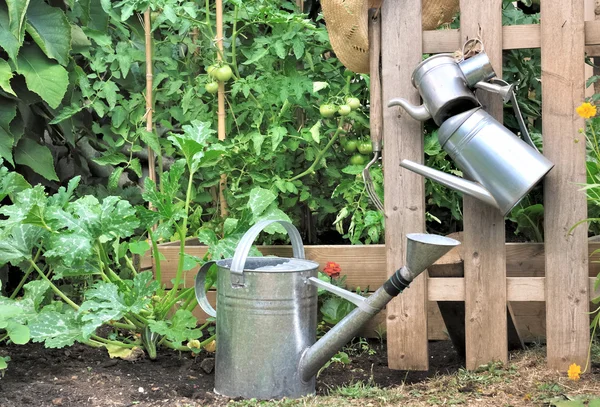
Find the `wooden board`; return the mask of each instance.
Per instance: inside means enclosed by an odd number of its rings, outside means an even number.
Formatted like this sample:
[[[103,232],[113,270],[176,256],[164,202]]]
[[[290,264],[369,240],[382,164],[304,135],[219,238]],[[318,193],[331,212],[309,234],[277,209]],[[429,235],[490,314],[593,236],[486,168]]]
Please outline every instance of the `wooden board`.
[[[546,266],[547,351],[548,366],[565,371],[571,363],[585,365],[589,339],[588,316],[588,289],[587,228],[583,226],[576,229],[569,235],[569,229],[578,221],[587,217],[587,204],[585,195],[578,184],[586,182],[585,138],[577,131],[585,125],[576,113],[575,108],[584,101],[584,67],[581,62],[584,58],[584,5],[582,0],[545,0],[541,2],[542,105],[544,145],[544,154],[556,165],[545,179],[544,190]]]
[[[405,262],[406,234],[424,231],[425,224],[424,182],[423,177],[398,166],[402,158],[422,163],[424,158],[422,130],[422,124],[398,109],[384,109],[383,116],[384,140],[384,202],[386,218],[385,238],[386,244],[387,276],[391,275]],[[384,102],[395,97],[402,97],[417,105],[421,98],[411,82],[412,69],[422,60],[422,48],[421,1],[408,0],[384,1],[382,9],[382,85]],[[424,273],[412,282],[411,287],[391,302],[387,307],[388,357],[388,366],[392,369],[428,370],[427,316],[426,277]]]
[[[505,220],[499,210],[468,196],[463,197],[463,222],[464,238],[463,249],[465,284],[465,296],[466,368],[471,369],[495,361],[508,362],[507,341],[506,284]],[[461,18],[461,42],[477,37],[481,38],[497,76],[502,77],[502,0],[490,0],[483,2],[474,2],[470,0],[460,0]],[[503,112],[502,99],[496,95],[485,92],[478,92],[478,97],[487,112],[502,122]]]
[[[381,245],[343,246],[319,246],[305,246],[306,257],[319,263],[322,268],[329,260],[340,264],[349,288],[354,289],[358,287],[364,289],[368,287],[372,292],[382,285],[386,278],[385,246]],[[544,245],[537,243],[507,243],[506,247],[507,265],[507,277],[544,277],[545,264]],[[178,242],[159,245],[159,249],[166,259],[161,262],[163,282],[167,287],[171,287],[170,280],[175,277],[179,247]],[[457,266],[462,267],[462,257],[458,254],[462,246],[457,247],[443,257],[431,267],[436,276],[443,276],[444,270],[455,270]],[[587,252],[591,255],[589,265],[589,277],[595,277],[600,271],[600,253],[592,255],[594,251],[600,249],[600,242],[589,243]],[[259,250],[265,255],[275,255],[287,257],[292,255],[291,246],[258,246]],[[199,245],[197,239],[190,239],[186,246],[186,253],[202,258],[206,254],[207,248]],[[193,286],[196,269],[187,273],[185,283],[187,287]],[[141,261],[142,269],[151,267],[152,259],[146,256]],[[449,288],[445,290],[442,284],[440,291],[447,291],[449,296],[457,296]],[[527,297],[516,299],[513,296],[512,301],[528,301]],[[519,284],[527,284],[523,279]],[[464,293],[459,296],[464,299]]]
[[[505,50],[514,49],[537,48],[541,48],[541,29],[539,24],[532,24],[530,25],[522,25],[506,26],[502,27],[502,48]],[[423,53],[432,53],[453,52],[461,48],[462,44],[460,34],[460,30],[455,29],[423,31]],[[594,50],[596,45],[600,45],[600,21],[589,21],[585,23],[585,45]]]

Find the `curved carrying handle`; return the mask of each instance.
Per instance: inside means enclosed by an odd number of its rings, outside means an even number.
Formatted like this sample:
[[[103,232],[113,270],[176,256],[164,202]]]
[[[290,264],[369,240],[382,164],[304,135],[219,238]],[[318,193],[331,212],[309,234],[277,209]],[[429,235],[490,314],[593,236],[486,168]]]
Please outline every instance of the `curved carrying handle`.
[[[244,281],[243,270],[251,247],[258,236],[265,228],[272,224],[277,223],[281,224],[287,232],[290,238],[293,250],[293,255],[295,258],[304,259],[305,257],[304,247],[298,230],[290,223],[286,221],[272,220],[265,220],[257,223],[246,232],[238,244],[231,265],[231,282],[233,286],[244,286]]]
[[[197,301],[200,306],[205,313],[212,317],[216,317],[216,310],[212,307],[207,298],[205,284],[206,280],[206,276],[208,272],[212,265],[217,263],[214,261],[208,261],[202,266],[196,276],[195,281],[195,293]]]

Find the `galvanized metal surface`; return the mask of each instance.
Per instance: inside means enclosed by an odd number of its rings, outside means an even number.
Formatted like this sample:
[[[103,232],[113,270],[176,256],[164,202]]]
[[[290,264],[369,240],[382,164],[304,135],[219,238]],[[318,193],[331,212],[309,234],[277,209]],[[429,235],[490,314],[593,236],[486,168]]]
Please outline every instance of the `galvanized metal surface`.
[[[244,237],[233,258],[215,262],[218,268],[217,295],[217,345],[215,375],[215,392],[230,397],[265,399],[298,398],[315,393],[315,374],[340,348],[353,338],[363,325],[374,316],[418,274],[458,243],[452,239],[430,235],[416,234],[409,237],[409,263],[414,268],[403,277],[401,273],[404,268],[396,272],[386,284],[367,299],[316,279],[318,263],[302,259],[270,257],[248,258],[249,241],[273,222],[266,221],[260,223]],[[317,311],[317,285],[354,302],[359,306],[316,343]],[[196,278],[196,293],[200,306],[211,315],[216,314],[206,299],[204,282],[211,263],[206,263]],[[295,253],[303,255],[303,247],[294,227],[286,223],[285,228],[296,232],[290,234]],[[234,263],[241,264],[241,273],[233,273]]]

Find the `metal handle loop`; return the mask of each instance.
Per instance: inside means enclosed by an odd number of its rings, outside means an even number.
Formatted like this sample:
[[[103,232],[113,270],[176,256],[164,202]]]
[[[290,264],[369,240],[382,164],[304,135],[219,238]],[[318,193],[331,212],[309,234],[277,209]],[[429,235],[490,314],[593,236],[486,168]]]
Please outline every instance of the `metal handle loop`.
[[[521,135],[524,141],[535,150],[539,153],[539,149],[535,145],[531,137],[521,112],[520,109],[513,86],[510,90],[508,96],[508,101],[511,102],[514,114],[517,120]],[[489,82],[495,82],[505,86],[509,86],[508,82],[498,78],[495,78]]]
[[[195,295],[198,303],[202,309],[205,313],[212,317],[216,317],[216,311],[210,304],[206,295],[206,287],[205,289],[206,276],[209,270],[216,262],[214,261],[208,261],[202,266],[196,276],[195,281]]]
[[[231,265],[231,282],[233,286],[242,286],[244,282],[243,270],[250,250],[255,240],[262,231],[271,224],[278,223],[284,227],[290,238],[294,257],[300,259],[305,259],[304,247],[298,230],[290,223],[286,221],[274,220],[266,220],[257,223],[246,232],[238,244]]]

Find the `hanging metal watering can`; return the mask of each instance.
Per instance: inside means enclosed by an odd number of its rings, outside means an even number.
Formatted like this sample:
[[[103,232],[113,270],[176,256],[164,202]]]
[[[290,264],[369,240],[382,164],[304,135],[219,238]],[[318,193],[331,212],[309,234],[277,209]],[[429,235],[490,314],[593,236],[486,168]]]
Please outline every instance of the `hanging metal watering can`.
[[[214,392],[225,396],[262,399],[298,398],[315,393],[315,376],[320,368],[348,342],[353,338],[364,324],[372,318],[409,285],[412,280],[459,242],[445,237],[423,234],[408,234],[407,263],[397,271],[374,293],[366,298],[317,279],[317,263],[304,259],[304,250],[299,233],[291,223],[280,221],[264,221],[256,224],[241,239],[233,258],[205,263],[196,277],[196,297],[203,310],[217,319],[217,343]],[[317,315],[317,288],[325,289],[354,303],[358,307],[316,342]],[[261,231],[275,222],[280,223],[290,236],[294,258],[264,257],[248,257],[251,246]],[[205,277],[210,267],[215,263],[218,268],[217,291],[217,312],[209,305],[205,292]]]
[[[402,160],[401,166],[438,182],[457,191],[465,193],[497,208],[505,215],[555,166],[533,147],[524,142],[481,108],[476,108],[447,119],[438,130],[438,137],[440,144],[468,180],[442,172],[408,160]]]
[[[415,106],[405,99],[397,98],[390,100],[387,107],[400,106],[413,118],[422,121],[432,118],[439,127],[445,120],[457,114],[481,105],[474,92],[479,83],[485,83],[496,76],[487,54],[483,52],[475,56],[458,62],[452,54],[438,54],[428,58],[420,63],[412,73],[412,84],[419,92],[424,103],[419,106]]]

